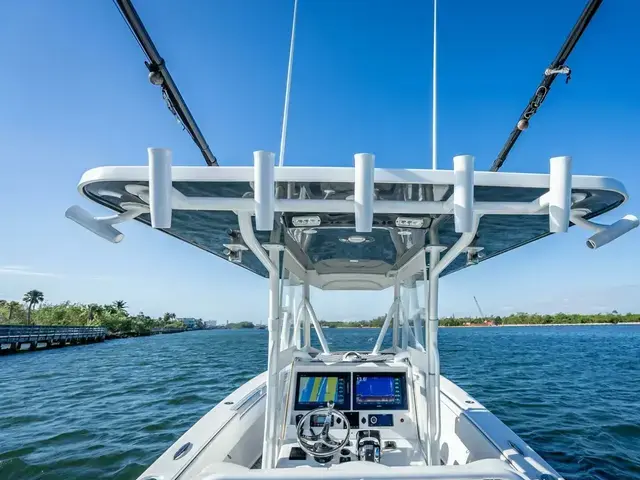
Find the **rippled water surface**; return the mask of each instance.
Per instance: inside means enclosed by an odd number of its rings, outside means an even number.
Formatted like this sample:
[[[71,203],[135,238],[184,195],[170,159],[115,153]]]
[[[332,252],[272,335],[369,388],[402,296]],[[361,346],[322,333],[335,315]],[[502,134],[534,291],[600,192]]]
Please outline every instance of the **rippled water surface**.
[[[105,343],[0,357],[0,479],[134,479],[199,418],[236,387],[266,369],[266,332],[215,330],[111,341]],[[442,372],[482,402],[568,479],[640,479],[640,326],[587,326],[583,327],[479,328],[440,329]],[[365,329],[331,329],[326,334],[333,349],[373,347],[377,331]]]

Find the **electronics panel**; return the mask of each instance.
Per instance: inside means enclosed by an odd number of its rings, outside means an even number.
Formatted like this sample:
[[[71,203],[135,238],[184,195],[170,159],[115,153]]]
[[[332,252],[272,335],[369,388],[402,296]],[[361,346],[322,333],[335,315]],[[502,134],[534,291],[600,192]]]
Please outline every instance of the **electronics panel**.
[[[299,372],[297,375],[295,403],[295,410],[310,410],[321,407],[326,407],[329,402],[333,402],[335,407],[340,410],[351,410],[351,374],[346,372]]]
[[[407,372],[398,368],[394,369],[368,368],[364,369],[352,368],[347,371],[330,367],[322,369],[306,369],[295,373],[296,382],[291,393],[291,403],[292,407],[289,425],[295,428],[307,411],[326,406],[330,402],[346,416],[348,425],[355,432],[364,429],[381,429],[403,435],[415,435],[414,413],[409,409],[411,402],[409,396],[411,387],[407,383]],[[309,420],[311,428],[320,428],[324,425],[325,415],[314,415]],[[348,427],[343,420],[336,417],[330,427],[334,429],[344,429]],[[291,436],[296,433],[292,429]]]
[[[406,385],[406,376],[404,372],[389,372],[385,373],[369,372],[362,373],[353,372],[353,389],[354,395],[353,410],[407,410]]]

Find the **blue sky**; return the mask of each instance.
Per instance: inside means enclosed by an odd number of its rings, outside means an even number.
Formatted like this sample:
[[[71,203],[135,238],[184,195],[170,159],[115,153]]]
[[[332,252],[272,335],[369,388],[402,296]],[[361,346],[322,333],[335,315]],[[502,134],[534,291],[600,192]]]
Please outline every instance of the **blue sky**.
[[[49,301],[109,302],[124,298],[133,311],[157,315],[167,311],[209,319],[262,321],[266,317],[267,281],[183,243],[138,224],[124,224],[125,241],[113,246],[64,218],[65,208],[77,203],[99,215],[105,211],[81,199],[75,187],[83,172],[99,165],[145,165],[147,146],[171,147],[176,165],[203,165],[200,153],[166,109],[158,89],[148,84],[141,51],[112,2],[34,0],[4,4],[0,24],[2,114],[0,118],[2,238],[0,242],[0,298],[19,299],[29,288],[41,289]],[[430,167],[431,8],[427,1],[300,0],[287,149],[288,165],[351,165],[354,152],[375,152],[377,167]],[[136,6],[221,165],[250,165],[254,149],[278,150],[293,1],[227,0],[185,2],[138,0]],[[478,170],[488,168],[584,5],[584,0],[527,2],[452,0],[441,2],[439,24],[439,162],[448,169],[455,154],[473,153]],[[612,221],[627,213],[640,213],[640,104],[637,19],[640,5],[632,0],[604,3],[568,62],[574,73],[569,86],[559,80],[505,165],[504,171],[547,172],[549,156],[573,155],[575,173],[607,175],[623,180],[632,198],[625,206],[602,220]],[[590,252],[584,245],[586,232],[572,229],[443,279],[441,290],[441,315],[475,314],[474,294],[486,312],[502,315],[517,311],[640,311],[640,260],[635,253],[640,240],[638,230],[599,250]],[[386,312],[391,293],[314,293],[319,315],[326,319],[365,318]]]

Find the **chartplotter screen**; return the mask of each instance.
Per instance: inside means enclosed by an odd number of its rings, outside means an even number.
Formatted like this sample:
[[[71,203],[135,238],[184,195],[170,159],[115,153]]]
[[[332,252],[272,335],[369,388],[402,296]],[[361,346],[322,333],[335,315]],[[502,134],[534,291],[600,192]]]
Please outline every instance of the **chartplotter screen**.
[[[297,381],[296,409],[301,410],[317,408],[321,406],[327,406],[328,403],[333,402],[336,408],[343,409],[350,409],[349,395],[350,391],[350,374],[331,374],[299,373]]]

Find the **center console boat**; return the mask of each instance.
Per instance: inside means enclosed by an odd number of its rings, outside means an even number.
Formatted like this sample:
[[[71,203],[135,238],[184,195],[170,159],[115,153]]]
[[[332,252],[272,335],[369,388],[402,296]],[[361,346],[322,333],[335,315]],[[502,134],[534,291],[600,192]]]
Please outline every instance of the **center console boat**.
[[[358,479],[559,480],[561,476],[521,439],[475,399],[440,374],[438,343],[438,279],[554,233],[566,232],[571,225],[593,231],[586,245],[595,250],[638,226],[638,219],[630,214],[607,226],[592,219],[623,204],[628,196],[622,183],[608,177],[574,175],[571,156],[551,157],[548,174],[505,173],[497,171],[544,98],[555,76],[571,72],[562,64],[600,2],[591,2],[567,40],[561,58],[552,65],[491,171],[476,171],[472,155],[455,156],[452,170],[437,169],[436,140],[435,33],[436,5],[434,1],[434,48],[432,169],[376,168],[374,154],[355,154],[353,167],[305,167],[283,166],[293,47],[292,36],[279,164],[275,167],[275,153],[255,151],[253,167],[219,167],[129,0],[116,1],[148,57],[149,77],[197,143],[210,167],[173,166],[170,149],[149,148],[147,166],[97,168],[86,172],[79,183],[80,194],[115,213],[97,218],[79,206],[68,208],[66,216],[107,241],[119,243],[124,236],[114,225],[134,219],[265,278],[269,286],[267,370],[233,391],[185,433],[140,476],[140,480]],[[363,346],[357,351],[331,351],[311,301],[310,287],[320,290],[393,290],[393,299],[373,349]]]
[[[549,175],[474,171],[474,159],[468,155],[454,157],[454,170],[377,169],[372,154],[356,154],[354,167],[275,167],[274,153],[255,151],[253,167],[180,167],[171,165],[171,151],[149,148],[149,166],[103,167],[86,172],[79,185],[82,195],[116,212],[113,216],[96,218],[77,205],[67,210],[67,216],[98,235],[116,243],[123,239],[115,224],[135,219],[223,258],[269,280],[267,370],[234,391],[192,427],[142,474],[141,480],[304,479],[358,479],[557,480],[561,476],[511,430],[468,394],[441,375],[438,348],[438,290],[439,278],[573,225],[594,230],[586,246],[597,249],[639,225],[637,218],[629,215],[608,226],[593,222],[592,218],[625,203],[628,195],[620,182],[606,177],[571,175],[571,157],[551,158]],[[373,348],[342,352],[331,351],[311,301],[310,287],[321,290],[393,290],[393,299]]]

